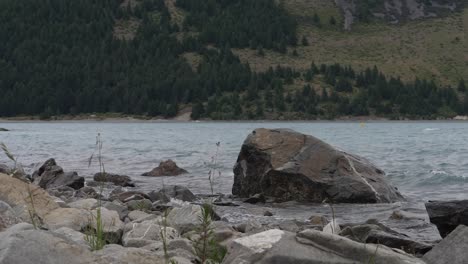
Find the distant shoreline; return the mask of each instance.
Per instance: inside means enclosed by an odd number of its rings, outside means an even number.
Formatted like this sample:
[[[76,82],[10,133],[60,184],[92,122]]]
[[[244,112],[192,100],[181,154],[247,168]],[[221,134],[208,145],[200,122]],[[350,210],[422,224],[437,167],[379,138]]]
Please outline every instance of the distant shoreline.
[[[47,123],[64,123],[87,122],[120,123],[185,123],[189,122],[198,123],[224,123],[228,122],[237,123],[264,122],[275,122],[279,123],[286,122],[296,123],[307,122],[313,123],[328,122],[408,122],[464,122],[468,121],[468,116],[458,116],[454,118],[442,119],[399,119],[399,120],[373,116],[345,117],[341,117],[329,120],[327,119],[301,119],[283,120],[277,119],[245,120],[241,119],[229,120],[214,120],[210,119],[194,120],[187,118],[187,115],[168,119],[162,118],[150,118],[142,116],[134,116],[112,115],[104,114],[102,115],[89,115],[67,116],[59,116],[48,119],[41,119],[37,116],[25,116],[0,118],[0,123],[24,123],[32,122]]]

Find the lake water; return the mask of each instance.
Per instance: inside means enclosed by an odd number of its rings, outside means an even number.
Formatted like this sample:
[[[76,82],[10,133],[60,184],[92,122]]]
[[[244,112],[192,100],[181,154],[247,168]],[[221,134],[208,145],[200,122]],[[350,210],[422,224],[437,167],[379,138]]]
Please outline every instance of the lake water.
[[[54,123],[46,122],[12,123],[7,122],[0,125],[12,131],[0,133],[0,142],[4,142],[29,172],[51,156],[67,171],[76,171],[81,175],[91,178],[99,169],[96,163],[88,168],[88,159],[94,151],[97,133],[101,133],[103,141],[103,154],[106,171],[131,176],[142,190],[146,191],[160,188],[164,184],[179,184],[187,186],[195,193],[209,193],[208,173],[211,161],[217,150],[216,143],[220,142],[217,158],[220,174],[215,180],[215,192],[230,193],[233,181],[233,168],[243,140],[254,128],[288,128],[317,137],[335,146],[352,153],[360,155],[370,160],[386,172],[389,179],[407,198],[408,202],[389,205],[368,205],[344,206],[337,205],[340,217],[347,221],[357,221],[372,217],[385,220],[394,209],[401,209],[425,216],[423,201],[434,199],[468,199],[468,123],[462,122],[371,122],[363,124],[356,122],[194,122],[183,123],[163,122],[60,122]],[[152,178],[138,176],[157,166],[161,160],[173,159],[179,166],[188,170],[189,174],[176,177]],[[284,217],[307,218],[312,212],[329,209],[302,205],[286,206],[280,205],[274,210]],[[435,238],[430,233],[429,227],[422,227],[424,239]],[[5,157],[1,155],[0,162],[10,164]],[[414,232],[417,237],[422,232]]]

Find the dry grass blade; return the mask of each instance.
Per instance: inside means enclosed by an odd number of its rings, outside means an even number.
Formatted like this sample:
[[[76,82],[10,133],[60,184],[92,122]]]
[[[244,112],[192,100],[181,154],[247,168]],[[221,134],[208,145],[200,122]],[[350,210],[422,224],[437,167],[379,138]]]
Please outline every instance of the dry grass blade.
[[[1,144],[0,142],[0,147],[6,156],[12,161],[16,163],[16,160],[14,156],[9,150],[7,146],[2,142]]]

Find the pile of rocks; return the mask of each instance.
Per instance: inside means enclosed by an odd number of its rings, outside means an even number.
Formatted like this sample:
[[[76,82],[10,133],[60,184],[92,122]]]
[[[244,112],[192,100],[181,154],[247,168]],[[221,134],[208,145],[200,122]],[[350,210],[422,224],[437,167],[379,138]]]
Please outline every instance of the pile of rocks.
[[[339,225],[335,218],[330,221],[323,216],[317,214],[304,223],[289,220],[275,224],[262,224],[252,219],[241,223],[230,223],[225,217],[218,215],[221,207],[242,205],[241,200],[222,196],[216,197],[196,195],[183,186],[167,186],[147,193],[127,188],[135,186],[129,176],[97,173],[94,178],[96,186],[110,183],[112,190],[109,195],[103,195],[75,172],[66,172],[51,158],[30,176],[12,177],[8,168],[2,168],[0,175],[0,264],[21,263],[31,264],[68,263],[167,263],[168,257],[180,264],[201,263],[194,242],[204,235],[200,232],[203,204],[210,200],[215,211],[209,214],[211,243],[228,250],[220,262],[227,264],[248,263],[451,263],[459,264],[467,259],[468,230],[466,213],[468,206],[467,201],[431,202],[426,205],[431,221],[436,224],[445,239],[436,245],[416,241],[375,221],[350,225]],[[315,138],[292,131],[258,129],[245,140],[236,165],[233,193],[250,205],[292,200],[314,202],[322,201],[371,203],[401,201],[403,196],[385,180],[384,172],[364,159],[337,149]],[[95,221],[100,214],[106,247],[92,252],[89,241],[91,232],[99,227]],[[263,216],[274,217],[274,212],[264,211]],[[406,217],[402,213],[395,212],[394,218]]]

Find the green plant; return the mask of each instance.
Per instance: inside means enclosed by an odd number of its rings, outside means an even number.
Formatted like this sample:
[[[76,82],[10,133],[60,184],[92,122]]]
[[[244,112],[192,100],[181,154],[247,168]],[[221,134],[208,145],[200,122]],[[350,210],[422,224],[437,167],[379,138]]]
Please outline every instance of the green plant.
[[[192,241],[194,249],[194,253],[202,264],[206,264],[221,263],[225,256],[227,252],[226,248],[218,244],[214,237],[213,229],[212,229],[211,225],[214,214],[214,210],[212,205],[208,203],[204,203],[201,207],[201,215],[199,216],[200,226],[197,230],[197,238]]]
[[[90,214],[90,217],[87,229],[85,233],[85,239],[89,246],[91,250],[99,250],[103,248],[106,244],[106,240],[102,218],[102,214],[101,209],[102,201],[101,199],[104,186],[101,182],[100,189],[100,194],[98,200],[98,206],[96,209],[96,215]],[[97,160],[99,165],[99,169],[101,174],[105,174],[105,169],[104,164],[102,160],[102,153],[103,141],[99,132],[96,138],[95,153],[97,150]],[[94,152],[90,157],[88,161],[88,167],[90,166],[94,158]],[[92,226],[95,222],[95,227]]]

